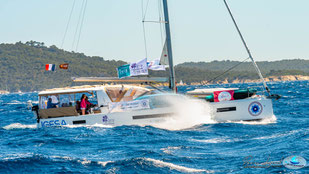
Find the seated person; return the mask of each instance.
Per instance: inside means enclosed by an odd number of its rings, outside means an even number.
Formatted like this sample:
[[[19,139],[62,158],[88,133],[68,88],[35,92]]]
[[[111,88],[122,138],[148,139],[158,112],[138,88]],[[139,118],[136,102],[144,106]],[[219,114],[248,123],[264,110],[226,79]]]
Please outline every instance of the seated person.
[[[56,103],[52,103],[52,98],[49,98],[47,104],[47,109],[53,108],[57,108],[57,104],[59,103],[54,104]]]
[[[76,102],[75,108],[76,106],[76,111],[81,114],[80,103],[80,101],[78,99]]]

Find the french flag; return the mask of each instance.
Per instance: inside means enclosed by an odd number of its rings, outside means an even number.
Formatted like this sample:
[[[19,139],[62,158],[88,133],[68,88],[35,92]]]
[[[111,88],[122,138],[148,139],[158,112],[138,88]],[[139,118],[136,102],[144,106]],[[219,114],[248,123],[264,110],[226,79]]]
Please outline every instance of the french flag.
[[[48,71],[54,71],[55,69],[55,64],[46,64],[45,66],[45,70]]]

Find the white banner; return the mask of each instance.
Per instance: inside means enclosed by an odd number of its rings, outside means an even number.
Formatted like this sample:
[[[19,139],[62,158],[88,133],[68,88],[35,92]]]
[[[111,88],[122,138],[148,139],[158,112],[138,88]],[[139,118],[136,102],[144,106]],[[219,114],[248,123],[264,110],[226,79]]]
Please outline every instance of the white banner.
[[[142,99],[144,100],[140,100],[125,102],[119,102],[109,103],[108,107],[110,112],[117,112],[130,111],[135,110],[148,109],[150,108],[149,101],[148,99]]]
[[[165,71],[166,67],[166,65],[160,65],[160,60],[156,60],[148,62],[148,69],[156,71],[161,71],[159,70],[163,71],[161,70]]]
[[[140,61],[135,63],[131,63],[130,66],[130,76],[146,75],[148,75],[148,69],[147,62],[147,58],[144,59]]]

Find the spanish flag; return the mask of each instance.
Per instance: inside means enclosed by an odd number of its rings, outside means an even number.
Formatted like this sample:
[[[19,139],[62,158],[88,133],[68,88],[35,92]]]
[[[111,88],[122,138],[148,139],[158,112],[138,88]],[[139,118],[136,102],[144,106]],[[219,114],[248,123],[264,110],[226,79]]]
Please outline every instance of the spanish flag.
[[[68,69],[68,65],[70,64],[65,63],[67,64],[60,64],[59,67],[61,69]]]

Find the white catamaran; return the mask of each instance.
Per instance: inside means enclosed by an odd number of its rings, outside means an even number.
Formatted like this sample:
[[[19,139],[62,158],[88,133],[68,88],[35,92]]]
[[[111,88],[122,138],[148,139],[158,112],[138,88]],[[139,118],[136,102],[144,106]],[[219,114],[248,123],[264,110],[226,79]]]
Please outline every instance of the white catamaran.
[[[38,127],[46,127],[72,125],[94,125],[99,124],[116,126],[123,125],[149,125],[164,122],[166,118],[177,117],[171,108],[170,98],[180,100],[189,98],[193,102],[202,100],[207,102],[211,107],[211,119],[222,122],[229,121],[238,121],[242,120],[247,121],[258,120],[273,117],[272,99],[277,95],[271,95],[268,88],[243,39],[233,18],[235,24],[244,44],[255,67],[263,82],[267,96],[256,95],[256,90],[252,89],[223,88],[203,89],[198,89],[187,92],[187,97],[175,93],[176,88],[170,30],[168,11],[167,0],[162,0],[163,4],[164,18],[166,37],[166,45],[167,55],[169,68],[169,78],[130,77],[121,79],[110,77],[88,77],[72,78],[76,82],[100,82],[104,85],[90,85],[51,89],[39,92],[39,104],[32,108],[37,117],[37,123]],[[79,104],[84,93],[89,99],[89,103],[85,115],[82,115]],[[174,92],[163,92],[152,85],[158,83],[164,83],[168,81],[170,89]],[[149,85],[155,89],[150,89],[144,86]],[[111,85],[108,83],[115,83],[119,85]],[[225,1],[224,1],[231,15],[232,15]]]

